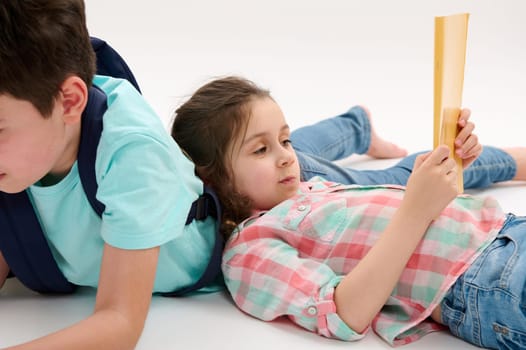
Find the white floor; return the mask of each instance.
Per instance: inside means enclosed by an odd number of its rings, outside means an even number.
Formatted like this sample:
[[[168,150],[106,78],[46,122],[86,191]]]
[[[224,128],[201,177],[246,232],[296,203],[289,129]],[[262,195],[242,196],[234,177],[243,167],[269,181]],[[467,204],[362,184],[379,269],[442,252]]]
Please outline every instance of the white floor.
[[[355,104],[365,104],[372,110],[376,127],[380,134],[414,151],[431,148],[432,142],[434,16],[470,12],[463,105],[472,109],[472,119],[477,123],[477,133],[485,144],[508,146],[523,144],[526,88],[525,2],[521,0],[427,0],[371,0],[367,1],[343,0],[324,1],[292,0],[243,1],[239,0],[210,1],[152,0],[147,2],[87,0],[88,23],[91,34],[106,39],[126,57],[146,96],[168,127],[172,111],[198,87],[212,77],[230,74],[243,75],[270,89],[287,116],[292,127],[298,127],[341,112]],[[144,333],[136,349],[166,349],[179,348],[202,349],[307,349],[352,347],[356,349],[389,349],[387,345],[372,333],[360,342],[351,344],[323,338],[301,330],[284,320],[271,323],[260,322],[239,312],[224,293],[181,299],[154,298]],[[62,297],[42,297],[27,291],[14,280],[0,291],[0,347],[17,344],[68,325],[88,315],[93,308],[94,292],[82,289],[77,295]],[[505,210],[526,215],[525,183],[500,185],[488,190],[473,193],[498,197]],[[428,335],[422,340],[403,348],[414,349],[474,348],[444,332]],[[356,167],[380,167],[390,163],[356,156],[349,161]]]

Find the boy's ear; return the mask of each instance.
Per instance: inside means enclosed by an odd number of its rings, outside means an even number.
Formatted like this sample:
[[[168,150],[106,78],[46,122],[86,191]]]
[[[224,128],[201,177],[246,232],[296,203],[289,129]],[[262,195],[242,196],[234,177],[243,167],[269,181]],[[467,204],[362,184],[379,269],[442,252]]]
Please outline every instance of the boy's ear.
[[[61,95],[57,102],[62,104],[63,112],[63,119],[66,124],[71,124],[79,122],[86,105],[88,97],[88,90],[84,81],[77,76],[70,76],[64,80],[61,86]]]

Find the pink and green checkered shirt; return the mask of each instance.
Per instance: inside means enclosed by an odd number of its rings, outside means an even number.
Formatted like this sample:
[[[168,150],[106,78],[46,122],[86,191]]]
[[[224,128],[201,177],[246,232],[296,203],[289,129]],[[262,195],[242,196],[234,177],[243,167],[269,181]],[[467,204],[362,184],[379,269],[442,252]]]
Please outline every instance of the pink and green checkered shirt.
[[[272,209],[246,220],[228,241],[224,252],[223,271],[227,286],[237,305],[245,312],[257,318],[268,321],[284,316],[303,327],[326,337],[348,340],[357,340],[365,336],[352,330],[338,316],[333,298],[334,290],[343,277],[354,268],[376,242],[400,204],[404,193],[403,187],[391,186],[345,186],[321,181],[301,183],[297,195]],[[446,292],[456,280],[495,237],[504,222],[505,215],[494,199],[460,196],[452,202],[430,226],[408,263],[390,297],[371,325],[374,331],[391,345],[408,344],[427,333],[443,328],[427,317],[443,298]]]

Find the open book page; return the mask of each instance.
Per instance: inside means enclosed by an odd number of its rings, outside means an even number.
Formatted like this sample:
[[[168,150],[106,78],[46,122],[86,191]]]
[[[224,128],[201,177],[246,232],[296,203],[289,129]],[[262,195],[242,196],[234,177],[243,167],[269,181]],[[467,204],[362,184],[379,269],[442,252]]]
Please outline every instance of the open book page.
[[[460,194],[463,190],[462,160],[454,154],[454,141],[458,133],[457,122],[461,110],[467,35],[467,31],[469,14],[457,14],[443,17],[435,17],[435,41],[434,108],[434,148],[441,144],[445,144],[449,146],[451,154],[457,163],[458,171],[458,187]]]

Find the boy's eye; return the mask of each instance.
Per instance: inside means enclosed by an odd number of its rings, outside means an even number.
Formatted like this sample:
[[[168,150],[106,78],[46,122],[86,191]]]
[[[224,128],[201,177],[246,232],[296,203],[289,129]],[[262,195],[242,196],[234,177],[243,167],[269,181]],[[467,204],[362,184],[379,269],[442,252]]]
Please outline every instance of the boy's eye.
[[[287,140],[282,141],[282,143],[284,146],[288,146],[291,145],[291,140],[289,139],[285,139]]]
[[[262,147],[260,148],[255,151],[254,150],[254,154],[263,154],[265,153],[267,148],[266,147]]]

